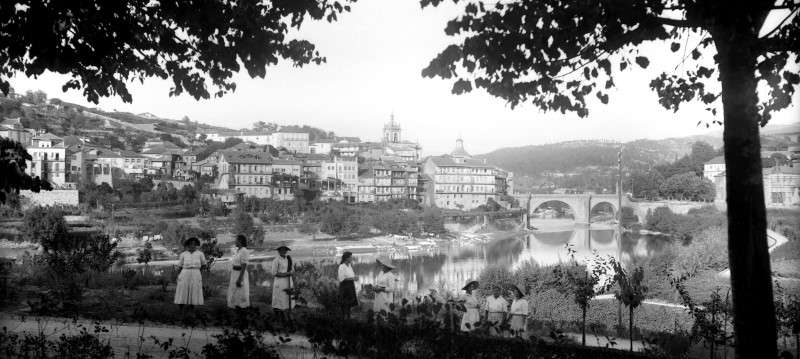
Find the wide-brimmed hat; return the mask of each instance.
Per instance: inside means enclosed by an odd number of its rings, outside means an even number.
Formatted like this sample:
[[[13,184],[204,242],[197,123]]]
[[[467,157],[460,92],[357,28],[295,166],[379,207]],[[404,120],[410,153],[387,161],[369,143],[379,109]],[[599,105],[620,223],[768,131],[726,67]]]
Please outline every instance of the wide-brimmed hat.
[[[278,247],[277,246],[276,251],[286,250],[287,251],[291,251],[291,250],[288,246],[282,245]]]
[[[200,246],[200,242],[198,238],[196,237],[190,237],[183,242],[183,245],[186,246],[191,245],[189,244],[194,243],[199,246]]]
[[[466,284],[462,289],[462,290],[466,290],[470,288],[471,286],[476,285],[474,286],[479,286],[479,282],[476,280],[471,280],[466,283]]]
[[[381,257],[376,259],[376,262],[386,267],[391,269],[395,269],[396,268],[392,263],[391,259],[386,257]]]
[[[521,297],[523,297],[525,294],[526,293],[522,290],[516,285],[511,285],[510,288],[510,290],[515,292]]]

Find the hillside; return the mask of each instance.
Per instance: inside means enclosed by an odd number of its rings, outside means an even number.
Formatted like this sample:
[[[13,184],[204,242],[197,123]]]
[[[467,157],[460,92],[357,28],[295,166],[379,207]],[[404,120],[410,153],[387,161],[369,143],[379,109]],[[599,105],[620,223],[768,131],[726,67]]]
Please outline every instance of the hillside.
[[[109,112],[96,108],[91,108],[55,99],[48,100],[43,93],[35,97],[35,93],[16,97],[0,97],[0,116],[12,118],[19,117],[24,127],[49,132],[59,136],[77,136],[86,139],[92,144],[138,151],[147,139],[158,137],[171,141],[182,147],[190,146],[197,133],[215,130],[228,130],[222,128],[191,121],[187,117],[180,121],[162,118],[148,113],[138,115],[125,112]]]

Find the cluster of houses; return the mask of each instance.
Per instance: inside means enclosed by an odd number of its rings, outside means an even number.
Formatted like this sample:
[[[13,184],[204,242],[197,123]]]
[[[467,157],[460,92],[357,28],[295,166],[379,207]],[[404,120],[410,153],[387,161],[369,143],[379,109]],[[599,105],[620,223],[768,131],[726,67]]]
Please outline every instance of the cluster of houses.
[[[487,203],[490,198],[503,205],[502,196],[513,192],[513,174],[471,156],[464,148],[462,139],[458,139],[455,148],[450,154],[420,158],[421,145],[403,140],[401,127],[392,116],[383,129],[380,141],[368,142],[355,138],[309,141],[309,133],[294,130],[256,131],[223,131],[198,133],[198,138],[221,142],[233,137],[244,141],[232,147],[210,153],[206,146],[181,147],[160,139],[148,140],[139,152],[96,146],[77,136],[57,136],[24,128],[19,120],[6,118],[0,124],[0,137],[7,137],[24,144],[32,158],[26,170],[32,175],[46,179],[58,189],[77,189],[83,183],[107,184],[113,187],[121,180],[149,177],[174,183],[192,183],[202,177],[209,186],[200,190],[207,194],[231,202],[244,196],[279,199],[293,199],[301,189],[319,190],[323,199],[334,199],[352,203],[369,203],[394,199],[412,199],[426,205],[444,208],[468,210]]]
[[[763,181],[765,204],[767,208],[787,208],[800,206],[800,134],[795,134],[790,139],[795,144],[790,144],[783,150],[768,148],[762,149],[762,162],[765,166],[763,170]],[[703,176],[715,184],[716,192],[715,205],[721,208],[725,208],[726,200],[726,168],[724,156],[718,156],[705,163]]]

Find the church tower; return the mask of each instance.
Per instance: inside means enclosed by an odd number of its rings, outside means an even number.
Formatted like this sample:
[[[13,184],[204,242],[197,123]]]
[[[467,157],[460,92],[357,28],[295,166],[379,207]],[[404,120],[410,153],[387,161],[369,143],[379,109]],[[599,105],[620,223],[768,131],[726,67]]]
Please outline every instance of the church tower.
[[[392,112],[389,122],[384,125],[383,132],[383,143],[397,143],[401,142],[401,128],[399,124],[395,122],[394,115]]]

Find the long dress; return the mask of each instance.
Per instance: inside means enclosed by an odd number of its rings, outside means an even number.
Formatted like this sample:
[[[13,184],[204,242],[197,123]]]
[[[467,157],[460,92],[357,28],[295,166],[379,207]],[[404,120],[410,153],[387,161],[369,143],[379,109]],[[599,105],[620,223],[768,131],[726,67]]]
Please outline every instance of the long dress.
[[[292,303],[290,295],[285,290],[292,288],[292,282],[291,277],[274,277],[272,292],[272,308],[280,310],[287,310],[292,308]],[[273,260],[272,267],[272,274],[274,275],[280,272],[288,272],[290,271],[288,258],[278,256]]]
[[[178,278],[174,300],[174,304],[203,305],[204,303],[202,281],[202,276],[200,271],[200,267],[206,264],[206,260],[202,252],[196,250],[193,252],[185,251],[180,254],[178,266],[182,268]]]
[[[500,325],[501,325],[505,315],[508,311],[508,304],[506,300],[501,296],[496,298],[493,296],[489,296],[491,297],[486,298],[485,309],[488,313],[487,320],[491,326],[490,330],[490,334],[495,335],[500,334]]]
[[[394,302],[394,292],[396,288],[397,276],[391,272],[381,272],[378,276],[375,283],[376,286],[385,289],[385,290],[375,294],[375,299],[373,303],[373,312],[378,313],[384,311],[388,313],[392,312],[390,305]]]
[[[478,325],[480,321],[480,300],[477,295],[473,292],[472,294],[468,294],[463,297],[465,307],[466,311],[462,318],[460,327],[462,331],[470,331],[475,329]]]
[[[510,324],[510,328],[513,334],[519,335],[525,337],[527,333],[527,320],[529,312],[529,302],[525,299],[516,299],[512,302],[509,314],[511,315]]]
[[[352,279],[355,275],[351,265],[341,263],[338,268],[339,291],[340,301],[340,305],[347,308],[357,306],[358,302],[356,293],[355,284]]]
[[[240,307],[242,308],[250,306],[249,274],[246,268],[241,268],[242,266],[247,265],[249,258],[249,250],[246,248],[239,248],[232,259],[232,266],[230,274],[229,286],[227,293],[227,306],[231,308]],[[233,267],[240,267],[244,272],[242,276],[242,280],[241,287],[237,287],[236,282],[238,281],[240,274],[240,270],[234,270]]]

